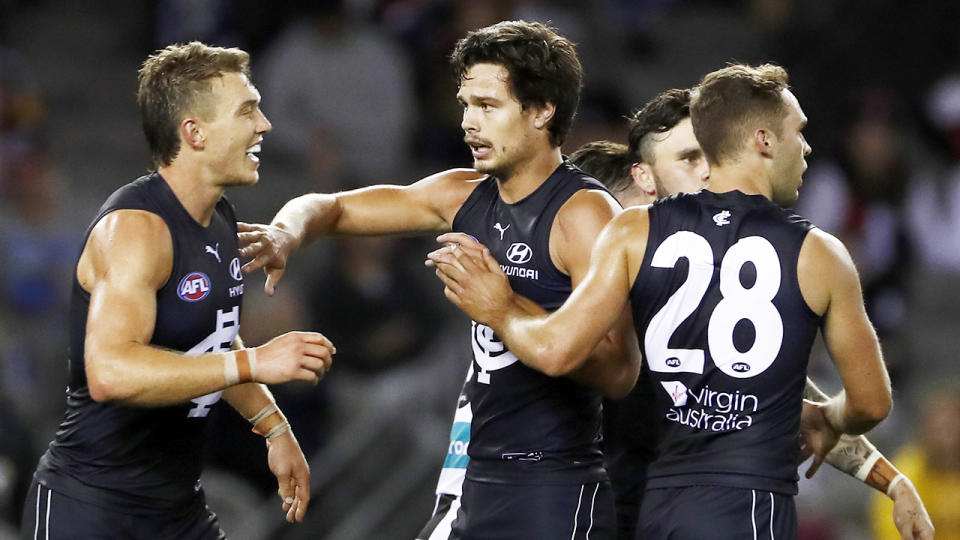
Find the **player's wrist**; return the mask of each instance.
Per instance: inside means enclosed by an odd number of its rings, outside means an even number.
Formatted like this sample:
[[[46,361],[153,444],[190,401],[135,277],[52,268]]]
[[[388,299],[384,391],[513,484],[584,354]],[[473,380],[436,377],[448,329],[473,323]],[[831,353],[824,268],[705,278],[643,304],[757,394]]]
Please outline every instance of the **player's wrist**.
[[[257,381],[257,354],[255,348],[243,348],[223,354],[223,370],[225,383],[225,387],[235,386],[234,385]]]
[[[290,432],[291,427],[287,419],[279,409],[274,402],[271,402],[247,420],[251,423],[253,432],[269,440],[274,439]]]

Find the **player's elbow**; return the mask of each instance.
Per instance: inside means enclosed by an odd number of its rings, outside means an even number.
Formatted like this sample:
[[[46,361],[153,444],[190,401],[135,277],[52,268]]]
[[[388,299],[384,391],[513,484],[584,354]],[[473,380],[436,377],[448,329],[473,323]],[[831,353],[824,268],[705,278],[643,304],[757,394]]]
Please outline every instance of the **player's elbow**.
[[[121,392],[118,391],[120,384],[117,377],[110,373],[109,369],[92,369],[88,366],[86,371],[87,379],[87,384],[90,396],[95,402],[106,402],[115,401],[121,399]]]
[[[889,415],[892,409],[892,401],[889,392],[878,392],[869,399],[859,403],[851,403],[848,401],[850,408],[849,416],[854,420],[849,424],[853,427],[852,434],[858,434],[865,433],[877,425]]]
[[[130,397],[131,393],[126,382],[127,378],[116,369],[116,362],[111,361],[106,354],[92,354],[88,353],[85,358],[85,368],[88,390],[92,399],[98,402],[124,401]]]
[[[605,397],[616,400],[625,398],[634,388],[638,379],[639,371],[639,366],[635,364],[631,366],[622,366],[613,381],[604,392]]]
[[[548,344],[537,347],[534,353],[534,359],[538,370],[551,377],[563,377],[568,375],[579,367],[582,363],[584,358],[576,354],[571,349],[553,344]]]

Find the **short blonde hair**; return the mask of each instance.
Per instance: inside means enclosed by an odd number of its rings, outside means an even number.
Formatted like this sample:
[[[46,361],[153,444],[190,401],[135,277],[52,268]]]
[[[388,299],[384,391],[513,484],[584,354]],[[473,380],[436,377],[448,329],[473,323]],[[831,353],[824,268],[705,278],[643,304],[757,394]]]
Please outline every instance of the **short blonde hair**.
[[[250,78],[249,54],[237,48],[225,48],[210,46],[197,41],[185,44],[174,44],[157,51],[146,59],[139,71],[139,86],[137,96],[143,128],[149,145],[154,166],[169,165],[179,152],[180,144],[178,129],[181,119],[188,114],[195,114],[208,120],[211,113],[211,104],[206,100],[212,89],[210,79],[221,76],[225,73],[240,73]]]

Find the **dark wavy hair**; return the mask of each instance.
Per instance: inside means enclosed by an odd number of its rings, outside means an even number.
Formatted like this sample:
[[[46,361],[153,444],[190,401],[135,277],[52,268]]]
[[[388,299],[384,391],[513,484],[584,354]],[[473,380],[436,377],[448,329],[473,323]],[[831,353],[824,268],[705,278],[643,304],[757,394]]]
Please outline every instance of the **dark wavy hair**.
[[[628,147],[622,144],[604,140],[587,142],[571,154],[568,159],[584,172],[601,182],[615,195],[623,191],[632,185],[633,181],[631,174],[631,170],[634,160],[632,156],[628,151]]]
[[[139,85],[137,97],[144,132],[148,141],[154,166],[158,167],[170,164],[179,152],[180,146],[178,127],[181,120],[190,113],[209,120],[214,108],[207,98],[212,91],[211,78],[234,72],[250,77],[249,54],[237,48],[213,47],[197,41],[185,44],[176,44],[157,51],[146,59],[139,71]]]
[[[574,119],[583,84],[583,70],[573,43],[558,34],[555,29],[539,23],[522,21],[506,21],[470,32],[456,44],[450,58],[454,73],[461,81],[470,67],[479,63],[501,64],[508,71],[510,91],[524,108],[531,106],[543,106],[549,103],[555,105],[555,112],[549,126],[550,143],[554,146],[562,145]]]
[[[652,165],[654,160],[651,145],[654,141],[653,134],[661,134],[671,130],[679,123],[690,116],[691,91],[687,89],[670,89],[661,93],[648,102],[640,109],[632,113],[628,118],[630,125],[628,140],[629,153],[636,162],[644,162]]]

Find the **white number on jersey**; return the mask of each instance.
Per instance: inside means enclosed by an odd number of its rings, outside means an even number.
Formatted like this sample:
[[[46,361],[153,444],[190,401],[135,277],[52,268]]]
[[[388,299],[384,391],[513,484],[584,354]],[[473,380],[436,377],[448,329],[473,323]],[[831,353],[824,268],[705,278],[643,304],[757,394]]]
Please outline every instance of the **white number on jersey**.
[[[231,346],[239,331],[240,307],[236,306],[229,312],[218,310],[215,331],[184,354],[189,355],[197,355],[214,352],[222,352],[230,350]],[[188,411],[188,417],[205,417],[210,413],[210,408],[220,400],[223,391],[218,391],[190,400],[196,405]]]
[[[710,316],[707,331],[711,357],[721,372],[736,378],[748,378],[762,373],[774,362],[782,346],[783,328],[782,317],[772,302],[779,289],[781,278],[781,268],[775,248],[764,237],[752,236],[740,240],[727,251],[720,265],[720,290],[722,297]],[[688,231],[678,231],[661,243],[650,262],[654,267],[673,268],[681,257],[686,258],[689,264],[687,279],[652,318],[644,336],[649,368],[656,372],[685,372],[702,374],[704,369],[704,351],[700,349],[672,349],[667,344],[677,329],[700,305],[711,282],[714,268],[712,247],[701,235]],[[755,340],[750,350],[739,352],[733,342],[734,329],[741,320],[749,320],[755,330]],[[756,281],[751,288],[744,287],[739,274],[748,261],[756,269]]]

